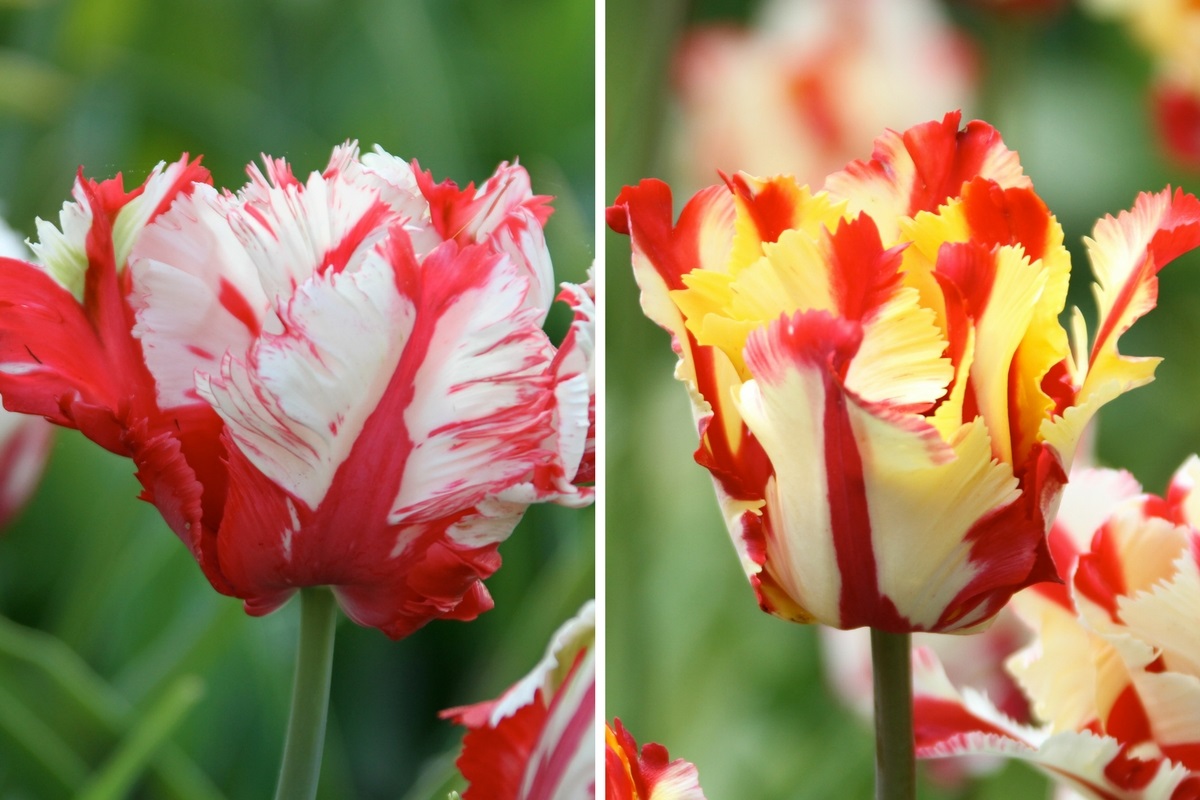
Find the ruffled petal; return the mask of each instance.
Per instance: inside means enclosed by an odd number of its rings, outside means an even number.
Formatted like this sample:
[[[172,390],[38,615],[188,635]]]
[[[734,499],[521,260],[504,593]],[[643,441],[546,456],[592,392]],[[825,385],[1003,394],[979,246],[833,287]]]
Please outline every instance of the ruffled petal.
[[[554,388],[546,368],[554,351],[536,322],[538,312],[526,304],[529,282],[512,260],[480,246],[469,246],[460,251],[452,241],[437,248],[416,271],[415,263],[394,247],[391,256],[401,286],[410,286],[416,305],[416,323],[378,414],[404,420],[403,435],[391,446],[405,452],[399,488],[387,517],[391,523],[442,516],[448,508],[469,506],[519,483],[553,456],[543,446],[554,435]]]
[[[1163,758],[1137,759],[1116,739],[1087,732],[1067,731],[1055,733],[1015,724],[997,711],[985,698],[967,689],[960,693],[950,684],[935,657],[925,649],[914,653],[914,724],[917,756],[921,759],[968,755],[998,755],[1027,761],[1057,781],[1063,782],[1087,796],[1112,800],[1156,800],[1160,798],[1193,796],[1200,786],[1184,767]]]
[[[800,185],[789,175],[763,179],[740,173],[726,179],[736,201],[737,212],[732,251],[726,268],[734,276],[763,255],[764,246],[778,241],[783,233],[790,230],[802,231],[808,239],[814,239],[825,229],[833,230],[841,219],[848,217],[847,203],[824,192],[813,194],[809,187]]]
[[[1157,194],[1140,194],[1131,210],[1098,222],[1090,239],[1085,240],[1096,279],[1094,291],[1099,312],[1099,325],[1087,364],[1074,364],[1074,372],[1082,377],[1071,409],[1060,418],[1043,422],[1042,437],[1064,453],[1071,452],[1081,430],[1101,406],[1126,391],[1151,381],[1159,359],[1121,356],[1117,349],[1118,338],[1139,318],[1157,304],[1157,272],[1181,254],[1200,245],[1200,200],[1179,190],[1173,196],[1169,188]]]
[[[977,177],[991,180],[1005,188],[1031,185],[1024,175],[1016,153],[1006,148],[998,132],[982,121],[971,121],[960,131],[961,111],[947,113],[942,120],[917,125],[901,133],[889,130],[876,139],[871,160],[851,162],[845,169],[827,177],[825,187],[833,196],[847,199],[851,213],[865,212],[877,221],[885,242],[898,239],[900,221],[921,211],[934,211],[949,198],[959,195],[965,183]]]
[[[362,173],[352,165],[357,156],[357,146],[350,142],[336,149],[324,173],[312,173],[304,184],[294,177],[285,162],[264,158],[266,173],[254,165],[247,169],[250,180],[226,212],[229,225],[257,270],[259,283],[280,316],[290,295],[311,276],[329,270],[354,272],[386,236],[392,224],[403,221],[398,213],[380,198],[378,190],[367,182],[354,179]]]
[[[1016,464],[1010,408],[1010,376],[1013,360],[1033,320],[1034,309],[1045,287],[1047,275],[1040,262],[1031,263],[1019,249],[1009,246],[994,248],[972,243],[942,245],[934,275],[942,287],[946,302],[946,317],[949,340],[971,350],[968,371],[958,373],[956,380],[968,382],[962,413],[962,422],[968,422],[977,415],[982,416],[990,434],[996,458],[1008,464]]]
[[[558,299],[565,301],[574,309],[574,319],[548,368],[554,393],[553,409],[554,433],[543,445],[553,456],[548,462],[535,468],[532,481],[505,490],[498,496],[503,500],[526,503],[548,500],[575,507],[591,503],[595,492],[589,485],[595,481],[595,305],[593,284],[589,269],[589,280],[583,285],[564,284]]]
[[[615,719],[612,727],[606,726],[606,800],[706,800],[700,785],[696,766],[682,759],[671,760],[666,747],[652,743],[644,745],[639,753],[635,738],[623,727],[619,719]]]
[[[245,361],[226,352],[219,376],[196,374],[196,390],[224,419],[236,444],[261,471],[311,509],[316,509],[384,392],[412,330],[416,312],[411,299],[400,295],[390,265],[380,257],[368,258],[357,272],[317,275],[300,285],[283,313],[283,334],[266,334],[252,346]]]
[[[595,719],[594,602],[588,601],[576,616],[554,633],[545,655],[532,671],[496,700],[445,710],[439,715],[469,728],[457,766],[470,784],[464,800],[568,800],[594,796],[595,760],[592,735]]]
[[[550,197],[533,194],[528,173],[518,164],[502,163],[493,175],[476,189],[472,183],[462,190],[452,180],[435,184],[430,173],[421,171],[415,161],[413,167],[417,184],[428,203],[431,227],[446,241],[454,240],[461,245],[489,242],[500,251],[507,253],[524,273],[530,282],[529,307],[539,309],[538,325],[542,323],[551,304],[554,292],[553,272],[542,229],[551,214]]]
[[[671,293],[686,288],[682,277],[694,270],[723,272],[732,247],[732,228],[736,214],[734,196],[724,187],[714,186],[701,192],[689,201],[674,224],[670,188],[659,180],[645,180],[635,187],[626,187],[608,211],[608,223],[615,230],[631,235],[635,276],[641,291],[641,306],[648,317],[671,333],[673,346],[680,359],[675,376],[687,385],[701,441],[694,458],[712,473],[719,500],[737,550],[747,571],[754,573],[762,558],[762,537],[756,513],[763,503],[770,466],[755,437],[748,436],[730,388],[742,382],[735,365],[723,351],[697,346]]]
[[[164,409],[197,403],[195,371],[218,375],[226,352],[244,354],[273,313],[270,300],[263,290],[255,264],[227,221],[232,201],[209,186],[201,186],[191,196],[180,199],[141,235],[130,256],[134,290],[130,300],[137,316],[134,335],[140,339],[150,372],[154,375],[158,402]]]

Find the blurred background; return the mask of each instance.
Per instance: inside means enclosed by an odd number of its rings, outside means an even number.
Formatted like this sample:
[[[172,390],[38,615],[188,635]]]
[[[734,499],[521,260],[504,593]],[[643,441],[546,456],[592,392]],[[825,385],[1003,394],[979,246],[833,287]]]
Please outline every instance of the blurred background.
[[[200,153],[218,185],[239,187],[247,164],[263,153],[288,159],[299,176],[324,168],[334,145],[350,138],[420,162],[438,180],[483,181],[500,161],[518,158],[532,175],[534,191],[557,197],[546,233],[558,279],[579,282],[594,259],[594,5],[582,0],[260,0],[182,0],[0,0],[0,206],[22,237],[33,234],[35,216],[56,221],[79,167],[98,180],[123,172],[127,187],[138,186],[156,162]],[[258,620],[243,615],[238,601],[217,595],[151,506],[139,502],[131,464],[64,430],[58,434],[44,481],[30,504],[0,539],[0,798],[70,798],[100,774],[116,798],[268,798],[276,778],[291,687],[298,603]],[[321,798],[444,798],[461,731],[435,717],[445,707],[493,698],[535,665],[553,631],[594,593],[593,512],[535,507],[501,550],[505,565],[488,583],[497,607],[473,623],[436,622],[401,643],[343,620],[338,630]],[[570,316],[563,308],[547,324],[558,342]]]
[[[1089,268],[1081,241],[1101,216],[1129,208],[1140,190],[1157,191],[1169,184],[1200,192],[1197,38],[1200,20],[1187,3],[888,0],[736,2],[732,0],[607,0],[606,200],[645,176],[665,178],[674,188],[677,211],[696,188],[718,182],[717,169],[791,174],[816,186],[850,159],[869,157],[873,138],[885,127],[902,129],[957,107],[996,126],[1065,230],[1074,265],[1071,302],[1080,306],[1094,331]],[[684,389],[671,378],[675,361],[666,334],[641,316],[629,264],[629,240],[607,233],[607,360],[607,375],[606,717],[619,717],[640,742],[662,742],[674,756],[695,762],[707,797],[769,800],[871,796],[873,740],[869,723],[848,708],[870,704],[870,689],[840,646],[831,657],[816,629],[787,623],[759,611],[721,521],[707,473],[691,460],[697,439]],[[1121,339],[1122,353],[1166,356],[1155,382],[1107,406],[1099,416],[1096,458],[1104,464],[1130,469],[1148,490],[1159,492],[1186,455],[1200,449],[1200,372],[1195,355],[1200,323],[1200,258],[1193,254],[1174,263],[1161,276],[1159,308]],[[1009,763],[975,780],[960,769],[922,768],[920,796],[930,798],[1050,797],[1046,779],[1021,765]],[[849,696],[844,703],[829,687],[832,676]],[[837,659],[833,676],[823,662]]]

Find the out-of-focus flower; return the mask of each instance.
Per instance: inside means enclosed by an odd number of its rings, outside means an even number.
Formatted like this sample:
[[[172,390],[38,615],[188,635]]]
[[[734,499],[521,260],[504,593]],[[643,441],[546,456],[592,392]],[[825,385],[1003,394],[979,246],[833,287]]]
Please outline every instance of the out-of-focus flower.
[[[23,506],[36,488],[44,469],[52,442],[53,427],[43,419],[0,410],[0,528],[7,524]],[[4,221],[0,219],[0,258],[28,259],[30,253],[17,235]]]
[[[695,765],[681,759],[671,760],[666,747],[653,743],[645,744],[639,752],[635,739],[623,726],[618,718],[605,729],[605,758],[606,800],[706,800],[700,784]]]
[[[1150,102],[1164,148],[1170,156],[1189,168],[1200,169],[1200,6],[1190,0],[1084,0],[1083,5],[1101,16],[1119,19],[1128,26],[1133,36],[1149,54],[1155,66],[1154,87],[1150,94]]]
[[[975,58],[969,42],[950,27],[936,2],[929,0],[768,0],[751,29],[728,26],[699,27],[686,34],[676,57],[676,92],[679,111],[675,134],[678,171],[689,186],[703,186],[714,180],[718,170],[741,170],[760,175],[789,173],[803,182],[815,182],[861,154],[884,127],[905,127],[953,108],[972,105],[975,81]]]
[[[303,586],[330,585],[348,616],[398,639],[434,618],[470,619],[492,605],[482,581],[501,564],[497,549],[532,502],[590,503],[591,488],[576,486],[591,432],[593,303],[589,287],[567,286],[561,295],[576,311],[571,331],[557,351],[540,328],[553,298],[553,277],[541,227],[551,211],[519,166],[502,165],[479,189],[444,183],[381,150],[362,156],[349,144],[336,148],[327,169],[301,182],[284,161],[268,159],[237,194],[214,190],[204,169],[186,159],[156,169],[141,187],[125,193],[120,177],[99,183],[80,177],[56,227],[39,220],[41,266],[10,260],[0,267],[0,392],[10,409],[46,416],[135,461],[146,499],[155,504],[218,591],[242,598],[249,614],[267,614]]]
[[[1028,760],[1084,796],[1100,798],[1200,798],[1200,653],[1194,627],[1200,603],[1200,495],[1200,460],[1192,456],[1175,475],[1164,498],[1145,495],[1129,474],[1108,470],[1074,474],[1050,544],[1067,584],[1034,586],[1014,598],[1015,609],[1037,635],[1033,643],[1008,662],[1045,728],[1019,726],[973,692],[956,690],[927,651],[917,659],[915,711],[918,751],[924,758],[986,752]]]
[[[1071,263],[1059,227],[994,129],[978,121],[959,131],[958,113],[878,139],[872,160],[852,163],[815,194],[788,178],[759,179],[741,173],[694,196],[673,224],[670,188],[655,180],[624,189],[609,212],[610,226],[631,236],[634,268],[646,314],[671,333],[680,359],[676,376],[689,387],[701,440],[695,459],[710,471],[734,544],[763,610],[796,621],[901,632],[970,630],[988,623],[1015,591],[1056,577],[1045,537],[1078,442],[1088,421],[1105,402],[1152,379],[1157,360],[1121,357],[1118,337],[1156,302],[1158,269],[1200,242],[1200,201],[1181,192],[1139,195],[1133,210],[1100,221],[1089,244],[1101,320],[1089,353],[1082,315],[1074,316],[1074,349],[1058,320],[1065,301]]]
[[[576,616],[556,631],[541,662],[496,700],[447,710],[440,715],[468,728],[457,765],[470,786],[462,796],[467,800],[570,800],[595,796],[595,634],[594,601],[588,601]]]

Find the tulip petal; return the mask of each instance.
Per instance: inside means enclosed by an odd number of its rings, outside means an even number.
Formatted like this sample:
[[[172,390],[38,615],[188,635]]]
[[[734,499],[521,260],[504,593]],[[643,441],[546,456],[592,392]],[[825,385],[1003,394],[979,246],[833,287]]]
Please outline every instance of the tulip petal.
[[[500,251],[508,253],[530,281],[529,306],[540,310],[539,325],[543,321],[554,295],[553,272],[542,229],[552,212],[549,196],[532,194],[529,175],[521,166],[502,163],[493,175],[476,189],[472,183],[460,190],[456,183],[448,180],[436,185],[430,173],[421,171],[414,161],[414,176],[421,192],[428,202],[430,225],[445,241],[453,240],[462,245],[491,240]]]
[[[944,330],[949,325],[943,292],[946,269],[937,278],[940,250],[948,243],[972,243],[984,251],[1005,246],[1022,250],[1042,285],[1031,310],[1025,330],[1006,325],[1020,339],[1003,380],[1010,382],[1005,398],[992,392],[990,403],[991,424],[998,422],[1001,402],[1007,409],[1002,416],[1007,417],[1012,463],[1022,469],[1037,440],[1041,422],[1056,409],[1057,398],[1048,395],[1044,378],[1059,364],[1069,364],[1069,344],[1059,319],[1066,302],[1071,259],[1063,244],[1062,228],[1030,187],[1003,187],[992,181],[977,177],[963,187],[962,196],[949,201],[935,213],[923,212],[902,225],[905,238],[913,240],[904,258],[905,281],[920,290],[922,304],[936,311],[939,324]],[[968,343],[961,330],[951,338],[950,356],[957,365],[960,383],[974,369],[993,384],[999,376],[993,369],[974,365],[974,357],[966,354]],[[939,425],[953,426],[967,393],[958,385],[950,401],[939,410]],[[978,298],[974,305],[988,308],[987,296]],[[1003,326],[1003,317],[993,316],[994,322]]]
[[[888,130],[876,140],[870,161],[855,161],[827,178],[825,187],[833,196],[847,199],[851,213],[865,212],[880,224],[880,232],[885,242],[898,239],[900,220],[923,211],[934,211],[949,198],[958,195],[966,182],[976,177],[991,179],[1003,187],[1030,186],[1029,179],[1024,175],[1016,153],[1007,149],[996,130],[982,121],[973,121],[960,131],[961,112],[950,112],[942,120],[917,125],[902,133]]]
[[[545,725],[530,754],[519,798],[548,798],[552,800],[569,800],[573,798],[594,797],[595,765],[593,742],[596,712],[595,681],[595,651],[589,649],[579,656],[559,691],[553,697]],[[484,793],[481,797],[493,797]]]
[[[1051,724],[1055,731],[1083,729],[1095,723],[1097,700],[1096,664],[1103,656],[1102,650],[1095,648],[1087,633],[1079,624],[1073,611],[1054,604],[1038,606],[1039,614],[1026,601],[1028,595],[1022,594],[1015,599],[1014,606],[1022,620],[1041,633],[1039,640],[1013,656],[1007,666],[1031,701],[1035,716]]]
[[[354,271],[386,235],[392,224],[403,221],[397,212],[381,200],[378,191],[366,182],[353,180],[359,173],[348,165],[357,154],[357,145],[348,143],[336,148],[325,173],[314,173],[301,185],[284,162],[265,158],[266,174],[253,164],[247,171],[250,179],[227,212],[228,222],[257,270],[259,283],[280,317],[284,316],[283,306],[294,290],[312,276],[328,269]]]
[[[7,409],[46,417],[56,424],[79,428],[89,437],[114,453],[128,453],[116,417],[121,395],[115,377],[107,368],[103,346],[74,296],[47,273],[30,263],[0,258],[0,355],[0,391]]]
[[[526,503],[548,500],[577,508],[592,501],[594,489],[576,484],[593,484],[595,477],[595,307],[591,277],[583,286],[564,284],[558,299],[568,302],[575,311],[574,320],[550,365],[554,397],[554,434],[544,445],[555,454],[550,461],[536,469],[533,481],[506,490],[498,496],[503,500]]]
[[[706,800],[700,785],[696,766],[682,759],[671,760],[666,747],[653,743],[644,744],[639,753],[635,739],[617,718],[611,727],[606,726],[606,799],[614,800]]]
[[[1200,571],[1191,552],[1186,549],[1173,564],[1174,575],[1169,581],[1157,583],[1147,591],[1120,598],[1118,615],[1137,639],[1151,646],[1156,657],[1161,658],[1164,672],[1142,671],[1134,673],[1133,680],[1154,730],[1154,738],[1165,750],[1170,746],[1200,746],[1200,642],[1191,623],[1200,604]],[[1194,769],[1200,769],[1200,759],[1191,758],[1189,765]]]
[[[440,518],[448,507],[467,507],[516,484],[551,456],[542,445],[553,434],[553,386],[544,366],[553,358],[553,349],[537,324],[538,312],[526,303],[530,284],[519,266],[479,245],[460,250],[450,241],[430,254],[417,270],[414,262],[394,245],[390,256],[402,285],[418,286],[416,324],[382,405],[403,420],[410,451],[403,463],[403,474],[388,517],[389,523]]]
[[[1015,463],[1010,420],[1010,372],[1014,357],[1033,319],[1034,309],[1046,284],[1047,275],[1040,262],[1031,264],[1019,249],[1009,246],[990,249],[974,242],[965,244],[946,244],[942,246],[934,274],[945,294],[948,337],[951,342],[970,341],[973,345],[968,372],[959,374],[956,379],[969,381],[961,422],[967,422],[977,414],[982,416],[989,430],[996,458],[1010,464]],[[964,331],[972,328],[969,337]]]
[[[969,755],[998,755],[1027,761],[1055,779],[1064,782],[1088,796],[1113,800],[1140,800],[1184,796],[1172,792],[1195,791],[1197,786],[1184,767],[1162,758],[1141,760],[1130,756],[1125,747],[1115,739],[1087,732],[1065,731],[1056,734],[1019,725],[1004,717],[983,697],[968,689],[960,693],[951,685],[933,653],[921,648],[914,653],[914,723],[917,757],[928,758]]]
[[[122,199],[112,225],[113,258],[119,272],[124,269],[129,260],[132,249],[146,226],[171,207],[176,200],[191,193],[195,187],[208,185],[210,178],[208,171],[199,165],[199,159],[189,162],[186,153],[180,160],[169,165],[160,162],[139,188],[130,193],[128,199]]]
[[[155,378],[158,403],[165,409],[197,402],[195,371],[218,375],[225,352],[245,353],[272,313],[270,300],[263,291],[256,265],[225,219],[231,203],[210,186],[200,186],[189,197],[181,198],[142,233],[130,256],[134,290],[131,301],[138,319],[133,334],[141,340],[147,365]]]
[[[367,259],[357,273],[326,273],[299,286],[283,314],[284,334],[263,336],[250,350],[244,361],[229,352],[223,357],[220,376],[196,375],[197,392],[222,415],[236,444],[262,472],[312,509],[319,506],[339,466],[346,458],[385,389],[411,331],[415,314],[412,302],[398,293],[390,266],[379,257]]]
[[[220,570],[252,616],[278,609],[302,585],[331,585],[344,612],[358,624],[378,628],[394,640],[408,636],[435,618],[470,620],[493,606],[482,581],[501,566],[496,543],[508,535],[519,520],[525,506],[482,504],[479,510],[451,511],[442,519],[399,526],[381,524],[389,497],[373,487],[361,468],[340,470],[327,502],[314,513],[293,499],[260,472],[231,441],[229,493],[218,546]],[[459,545],[457,539],[491,541],[483,546]]]
[[[88,268],[86,239],[93,222],[94,214],[78,180],[73,189],[74,202],[69,201],[64,203],[59,215],[59,227],[41,218],[36,218],[37,242],[31,242],[30,247],[38,261],[51,276],[79,302],[83,301],[85,276]]]
[[[748,427],[760,441],[775,470],[767,495],[767,569],[788,595],[820,621],[839,627],[871,626],[898,629],[936,630],[974,624],[973,609],[980,599],[954,601],[982,572],[1020,569],[1007,563],[972,562],[985,552],[976,539],[981,521],[1009,506],[1018,496],[1015,479],[1004,465],[991,462],[986,428],[973,424],[951,448],[921,417],[865,402],[846,391],[836,377],[854,355],[859,334],[851,323],[815,311],[772,324],[747,344],[747,361],[756,378],[742,387],[739,406]],[[1006,531],[1007,536],[1041,537],[1028,523]],[[1032,559],[1033,543],[1008,560]]]
[[[357,169],[361,169],[361,176],[355,173],[353,166],[347,170],[352,181],[361,182],[374,188],[385,203],[396,211],[399,216],[406,220],[405,229],[418,256],[424,256],[444,240],[433,226],[429,202],[421,192],[417,176],[421,172],[416,162],[410,163],[389,153],[376,144],[373,151],[363,155]]]
[[[495,700],[444,710],[439,716],[469,728],[457,766],[470,785],[464,800],[571,800],[593,794],[595,761],[592,736],[595,718],[595,636],[594,601],[587,601],[575,617],[562,625],[554,634],[542,660],[526,676]]]
[[[688,368],[680,379],[694,382],[690,348],[686,347],[683,318],[668,292],[684,289],[683,276],[695,270],[723,273],[732,243],[731,228],[735,219],[734,196],[724,186],[714,186],[700,192],[686,204],[674,225],[671,189],[661,181],[646,179],[634,187],[625,187],[606,216],[613,229],[631,236],[635,277],[641,292],[641,305],[647,316],[673,336],[673,345]]]
[[[732,245],[727,268],[730,274],[735,275],[764,255],[764,246],[778,241],[785,231],[798,230],[809,240],[815,240],[825,229],[834,230],[842,219],[848,218],[846,203],[822,191],[814,195],[808,186],[799,186],[790,175],[764,179],[740,173],[726,180],[736,200],[736,215]]]
[[[1087,365],[1075,364],[1074,372],[1084,377],[1072,406],[1061,417],[1043,422],[1042,437],[1069,459],[1083,428],[1101,406],[1126,391],[1151,381],[1159,359],[1121,356],[1116,348],[1119,337],[1139,318],[1157,304],[1157,272],[1182,253],[1200,245],[1200,200],[1179,190],[1172,196],[1169,188],[1157,194],[1140,193],[1132,209],[1099,221],[1086,243],[1096,280],[1094,291],[1099,312],[1099,326]]]
[[[463,794],[463,799],[488,798],[494,800],[517,800],[522,797],[521,785],[530,756],[549,715],[549,710],[539,694],[537,700],[517,710],[501,723],[494,726],[473,727],[463,736],[462,752],[455,764],[470,786]]]
[[[635,187],[626,187],[608,211],[608,222],[616,230],[631,235],[635,276],[641,292],[641,305],[648,317],[672,334],[672,344],[680,359],[675,376],[688,386],[701,439],[695,460],[712,472],[720,501],[742,561],[749,570],[761,557],[756,525],[748,524],[743,512],[761,505],[769,466],[755,439],[748,437],[729,386],[741,383],[736,367],[723,351],[697,346],[671,293],[685,288],[683,276],[695,270],[724,272],[732,244],[731,229],[735,219],[734,197],[725,187],[714,186],[699,193],[687,203],[674,225],[670,187],[658,180],[644,180]]]
[[[398,225],[387,248],[372,254],[355,273],[327,273],[300,288],[287,313],[285,335],[262,337],[245,365],[229,360],[230,375],[199,384],[202,397],[210,393],[226,420],[237,451],[230,459],[230,498],[225,511],[221,565],[252,613],[265,613],[285,601],[293,586],[331,584],[348,616],[399,639],[434,617],[471,618],[491,604],[479,581],[500,566],[495,547],[510,534],[526,506],[489,498],[524,480],[549,457],[542,444],[552,436],[551,389],[545,370],[550,347],[525,303],[528,281],[508,259],[481,246],[440,245],[419,265]],[[346,530],[355,531],[353,552],[346,553]]]
[[[115,262],[117,271],[123,270],[131,248],[138,234],[146,224],[168,208],[173,200],[190,192],[194,183],[206,183],[209,179],[209,173],[195,161],[190,163],[186,155],[168,166],[161,161],[141,186],[128,193],[124,190],[121,176],[99,183],[78,176],[73,189],[74,202],[65,202],[59,216],[60,229],[40,218],[35,221],[39,240],[30,247],[45,269],[80,302],[84,301],[86,277],[91,259],[109,258]],[[94,252],[103,242],[110,252],[103,254]]]

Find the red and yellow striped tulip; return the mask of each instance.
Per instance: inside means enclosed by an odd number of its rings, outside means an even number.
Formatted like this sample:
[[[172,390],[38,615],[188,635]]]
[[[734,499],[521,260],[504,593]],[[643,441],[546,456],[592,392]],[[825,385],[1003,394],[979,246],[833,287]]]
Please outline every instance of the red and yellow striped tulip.
[[[1132,211],[1099,222],[1088,245],[1101,320],[1089,352],[1082,315],[1074,314],[1073,344],[1058,319],[1065,306],[1070,267],[1061,229],[994,128],[978,120],[961,129],[956,114],[878,138],[871,159],[851,163],[816,192],[786,176],[764,179],[738,174],[693,196],[673,223],[671,189],[654,179],[624,189],[609,212],[609,225],[631,237],[634,271],[646,315],[670,332],[680,359],[676,375],[690,390],[701,439],[695,459],[710,471],[733,541],[763,610],[787,619],[846,628],[868,626],[892,632],[972,630],[985,625],[1017,589],[1056,577],[1045,536],[1086,423],[1105,402],[1152,379],[1157,360],[1123,357],[1117,352],[1118,337],[1156,302],[1158,269],[1200,242],[1200,201],[1181,192],[1140,195]]]

